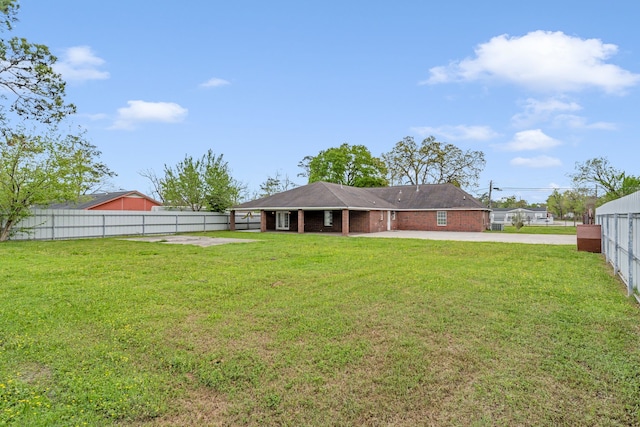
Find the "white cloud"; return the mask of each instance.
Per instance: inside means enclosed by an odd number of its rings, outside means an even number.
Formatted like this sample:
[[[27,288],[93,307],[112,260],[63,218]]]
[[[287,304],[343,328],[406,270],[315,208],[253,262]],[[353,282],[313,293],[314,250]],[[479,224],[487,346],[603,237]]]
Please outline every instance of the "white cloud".
[[[536,157],[530,158],[517,157],[511,160],[510,164],[514,166],[519,166],[533,168],[540,168],[557,167],[562,166],[562,162],[559,159],[547,156],[540,156]]]
[[[456,81],[471,81],[492,79],[509,82],[538,90],[577,91],[590,87],[600,88],[608,93],[623,93],[625,89],[635,85],[640,81],[640,74],[635,74],[605,61],[617,53],[617,45],[603,43],[600,39],[583,39],[567,35],[562,32],[534,31],[520,37],[511,37],[505,34],[493,38],[475,48],[475,57],[453,62],[448,65],[431,68],[429,78],[420,84],[435,84]]]
[[[516,133],[511,141],[506,144],[501,145],[496,147],[508,151],[519,151],[542,150],[546,150],[561,145],[560,141],[550,137],[545,134],[539,129],[532,130],[527,130]]]
[[[473,140],[484,141],[494,138],[499,135],[488,126],[476,126],[459,125],[455,126],[427,127],[416,127],[411,129],[423,137],[431,135],[440,135],[449,140]]]
[[[559,126],[567,127],[573,129],[602,130],[616,130],[618,126],[614,123],[608,122],[599,122],[589,123],[586,118],[581,116],[566,114],[556,116],[553,120],[554,125]]]
[[[517,127],[523,127],[530,126],[536,123],[548,121],[551,118],[557,113],[562,112],[573,112],[581,110],[582,108],[577,102],[568,102],[558,98],[551,98],[543,101],[530,98],[524,102],[524,112],[512,116],[512,123]]]
[[[589,123],[585,117],[569,113],[580,111],[583,107],[574,101],[566,101],[560,98],[552,98],[545,100],[538,100],[530,98],[524,102],[523,107],[524,111],[513,116],[511,120],[514,127],[528,127],[541,122],[549,122],[554,126],[575,129],[602,130],[614,130],[617,128],[616,124],[608,122],[599,122]]]
[[[153,122],[176,123],[181,121],[186,117],[188,110],[175,103],[165,102],[148,102],[139,100],[128,101],[128,107],[118,108],[117,117],[110,129],[120,129],[131,130],[135,128],[137,124],[144,122]]]
[[[108,79],[110,76],[109,72],[98,69],[106,63],[103,59],[95,55],[89,46],[77,46],[66,49],[60,61],[55,63],[53,67],[55,71],[61,75],[67,81],[73,81],[80,82],[88,80],[99,80]]]
[[[200,83],[200,87],[207,88],[218,87],[228,85],[230,84],[230,82],[226,80],[219,78],[214,77],[205,82],[201,84]]]

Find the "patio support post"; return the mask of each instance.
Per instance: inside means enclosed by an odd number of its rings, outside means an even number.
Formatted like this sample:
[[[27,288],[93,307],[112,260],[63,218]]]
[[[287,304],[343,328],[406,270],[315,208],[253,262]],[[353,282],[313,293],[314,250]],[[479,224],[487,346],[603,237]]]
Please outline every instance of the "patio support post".
[[[233,210],[231,210],[229,216],[229,230],[231,231],[235,231],[235,211]]]
[[[342,212],[342,235],[346,237],[349,233],[349,210],[347,209],[343,209]]]
[[[267,212],[263,210],[261,210],[260,217],[260,231],[262,232],[266,232],[267,230]]]
[[[299,209],[298,212],[298,233],[304,233],[304,211],[301,209]]]

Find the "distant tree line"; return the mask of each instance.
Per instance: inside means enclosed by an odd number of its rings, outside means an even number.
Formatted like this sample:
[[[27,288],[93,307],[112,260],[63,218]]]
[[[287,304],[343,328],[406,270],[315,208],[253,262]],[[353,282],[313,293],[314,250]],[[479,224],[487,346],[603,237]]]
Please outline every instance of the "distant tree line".
[[[359,187],[377,187],[391,185],[409,185],[450,183],[460,187],[475,187],[486,162],[483,152],[471,150],[464,151],[452,144],[438,142],[432,135],[418,144],[413,137],[408,136],[396,143],[392,150],[379,157],[373,156],[366,146],[360,145],[350,145],[345,143],[338,147],[320,151],[316,156],[307,156],[298,164],[303,170],[300,176],[308,178],[308,182],[325,181]]]

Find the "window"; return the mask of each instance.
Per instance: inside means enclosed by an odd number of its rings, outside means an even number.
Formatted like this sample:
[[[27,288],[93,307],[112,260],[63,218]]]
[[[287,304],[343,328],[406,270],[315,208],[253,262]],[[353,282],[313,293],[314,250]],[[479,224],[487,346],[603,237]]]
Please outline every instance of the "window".
[[[396,211],[392,211],[391,214],[391,220],[395,221],[396,219]]]
[[[327,210],[325,211],[324,212],[324,226],[327,227],[332,227],[333,223],[333,211]]]
[[[289,230],[289,212],[283,211],[280,211],[276,212],[276,230]]]
[[[437,225],[440,226],[446,226],[447,224],[447,212],[445,211],[437,211]]]

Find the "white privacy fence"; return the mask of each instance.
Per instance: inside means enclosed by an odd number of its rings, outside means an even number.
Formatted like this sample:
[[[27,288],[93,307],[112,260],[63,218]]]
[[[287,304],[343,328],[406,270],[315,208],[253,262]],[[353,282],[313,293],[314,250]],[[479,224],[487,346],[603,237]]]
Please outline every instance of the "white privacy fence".
[[[45,209],[34,209],[32,216],[22,221],[19,225],[29,231],[16,233],[11,240],[24,240],[28,239],[43,240],[64,239],[134,235],[172,234],[179,233],[229,230],[229,214],[212,212],[172,211],[100,211]],[[245,216],[236,214],[235,230],[260,229],[260,215]]]
[[[628,295],[635,295],[637,299],[640,289],[638,282],[640,274],[640,191],[605,204],[596,209],[596,223],[602,226],[602,250],[607,260],[613,267],[615,273],[619,275],[626,284],[628,289]]]

